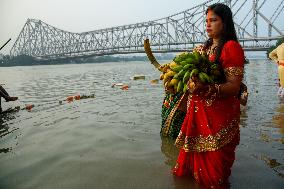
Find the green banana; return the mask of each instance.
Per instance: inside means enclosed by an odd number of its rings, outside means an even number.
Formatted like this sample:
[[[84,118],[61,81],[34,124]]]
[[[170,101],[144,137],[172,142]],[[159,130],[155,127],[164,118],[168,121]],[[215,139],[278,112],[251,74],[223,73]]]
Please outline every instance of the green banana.
[[[178,73],[179,71],[183,69],[183,66],[181,65],[179,65],[171,68],[174,72]]]
[[[192,70],[190,74],[190,78],[191,78],[199,73],[198,68],[197,70],[196,68]]]
[[[178,79],[179,78],[178,73],[176,73],[173,78],[176,79]]]
[[[177,92],[181,92],[183,89],[184,85],[183,81],[180,80],[177,87]]]
[[[178,74],[178,78],[183,78],[185,73],[186,73],[186,70],[181,70]]]
[[[209,76],[207,75],[209,74],[203,73],[203,75],[208,82],[210,83],[210,81],[211,81]]]
[[[203,74],[205,72],[200,72],[198,75],[199,78],[202,83],[207,83],[207,80]]]
[[[187,83],[188,79],[189,80],[191,72],[189,71],[187,71],[184,75],[183,79],[183,83]]]
[[[194,67],[194,65],[192,64],[186,64],[183,68],[183,70],[187,70]]]
[[[216,64],[212,64],[210,67],[211,71],[212,70],[218,69],[218,65]]]
[[[199,75],[199,79],[204,83],[213,83],[212,77],[211,79],[206,73],[203,72],[200,72]]]
[[[180,64],[181,60],[182,61],[181,57],[178,56],[176,57],[172,60],[178,64]]]
[[[184,60],[180,62],[180,65],[184,66],[188,64],[185,60]]]
[[[183,89],[183,93],[187,93],[186,92],[188,89],[187,84],[184,84]]]
[[[191,57],[189,57],[184,60],[188,63],[186,64],[190,64],[194,63],[194,59]]]
[[[194,55],[194,59],[199,62],[201,57],[201,55],[196,51],[195,50],[192,54]]]

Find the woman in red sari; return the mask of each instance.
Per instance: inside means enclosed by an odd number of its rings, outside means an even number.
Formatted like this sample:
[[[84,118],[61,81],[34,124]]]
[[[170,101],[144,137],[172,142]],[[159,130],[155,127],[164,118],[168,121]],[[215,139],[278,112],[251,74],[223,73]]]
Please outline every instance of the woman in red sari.
[[[209,6],[206,12],[206,29],[209,37],[208,41],[197,50],[205,51],[209,56],[210,62],[217,62],[224,78],[219,83],[212,85],[204,85],[196,78],[191,78],[195,85],[190,87],[187,105],[187,113],[178,137],[176,141],[176,145],[181,148],[176,165],[172,171],[176,176],[191,175],[195,178],[195,180],[204,186],[210,188],[225,188],[229,187],[228,177],[230,176],[232,167],[235,157],[235,150],[240,138],[239,124],[240,118],[240,108],[239,91],[243,75],[244,63],[244,53],[237,39],[232,17],[232,13],[229,7],[219,3]]]

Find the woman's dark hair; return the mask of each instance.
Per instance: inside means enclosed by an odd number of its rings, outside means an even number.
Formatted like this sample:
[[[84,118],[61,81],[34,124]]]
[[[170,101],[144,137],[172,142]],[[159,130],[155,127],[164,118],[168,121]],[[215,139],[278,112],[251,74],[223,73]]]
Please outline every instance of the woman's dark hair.
[[[230,40],[238,41],[237,38],[233,20],[233,18],[231,10],[227,5],[221,3],[218,3],[211,5],[207,8],[206,13],[207,16],[208,11],[211,10],[217,15],[221,18],[223,25],[223,32],[221,36],[222,36],[218,45],[215,52],[215,62],[219,62],[219,57],[220,59],[222,49],[225,43]],[[210,38],[205,42],[205,49],[208,49],[212,44],[214,39]]]

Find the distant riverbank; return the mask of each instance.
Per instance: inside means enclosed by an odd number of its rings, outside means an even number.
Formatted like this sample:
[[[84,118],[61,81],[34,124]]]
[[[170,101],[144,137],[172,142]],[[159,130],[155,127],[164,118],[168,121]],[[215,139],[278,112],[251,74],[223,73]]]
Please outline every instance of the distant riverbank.
[[[69,58],[54,60],[40,60],[28,55],[22,55],[14,57],[10,57],[9,55],[4,55],[6,56],[2,56],[2,60],[0,57],[0,67],[24,66],[43,65],[51,65],[72,64],[76,64],[93,63],[114,62],[119,62],[140,61],[148,61],[147,55],[143,56],[144,55],[136,56],[138,55],[130,56],[103,56],[91,57],[83,58],[77,57],[73,58]],[[159,60],[170,60],[174,58],[174,54],[162,54],[155,57]]]

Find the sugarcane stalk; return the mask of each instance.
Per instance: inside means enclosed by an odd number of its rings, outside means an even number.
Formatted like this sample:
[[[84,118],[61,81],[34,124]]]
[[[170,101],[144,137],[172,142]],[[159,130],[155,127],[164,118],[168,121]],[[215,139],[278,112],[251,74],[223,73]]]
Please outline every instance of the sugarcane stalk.
[[[144,48],[145,52],[147,55],[148,59],[149,59],[151,64],[155,66],[156,68],[160,70],[161,68],[161,66],[157,61],[155,57],[152,52],[149,41],[149,39],[145,39],[144,42]]]

